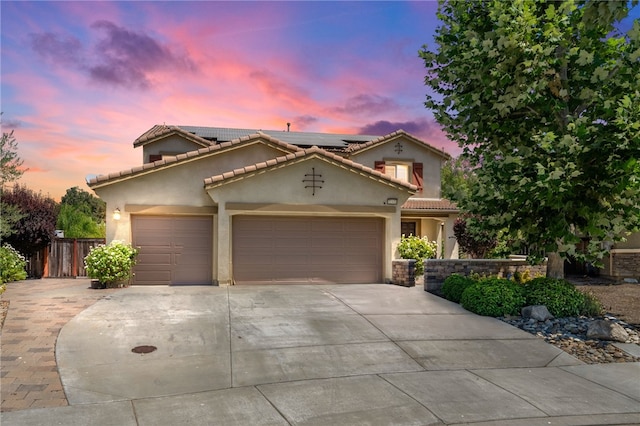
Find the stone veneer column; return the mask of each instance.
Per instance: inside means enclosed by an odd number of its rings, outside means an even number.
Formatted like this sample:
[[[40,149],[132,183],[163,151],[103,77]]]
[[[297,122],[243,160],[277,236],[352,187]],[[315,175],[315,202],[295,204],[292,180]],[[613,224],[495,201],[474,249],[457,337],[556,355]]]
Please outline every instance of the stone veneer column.
[[[411,287],[415,286],[415,270],[416,260],[412,259],[397,259],[392,262],[393,275],[392,278],[392,283],[400,286]]]

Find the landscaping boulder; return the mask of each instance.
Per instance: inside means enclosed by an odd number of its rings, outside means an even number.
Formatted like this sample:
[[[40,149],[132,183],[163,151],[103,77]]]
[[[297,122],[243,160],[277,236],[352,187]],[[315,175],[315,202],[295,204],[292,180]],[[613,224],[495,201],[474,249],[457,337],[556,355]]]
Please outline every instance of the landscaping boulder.
[[[629,335],[625,329],[620,325],[614,322],[606,320],[595,320],[589,326],[587,332],[587,338],[592,339],[606,340],[609,341],[625,342],[629,339]]]
[[[548,310],[546,306],[542,305],[534,305],[532,306],[527,306],[521,309],[521,314],[523,318],[530,318],[534,319],[538,321],[544,321],[555,318]]]

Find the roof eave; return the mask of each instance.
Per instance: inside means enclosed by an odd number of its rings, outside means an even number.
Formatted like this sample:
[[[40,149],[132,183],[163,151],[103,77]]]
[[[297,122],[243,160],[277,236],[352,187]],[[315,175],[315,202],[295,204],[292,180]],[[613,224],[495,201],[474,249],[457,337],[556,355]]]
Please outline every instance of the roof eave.
[[[213,144],[211,142],[201,137],[186,131],[177,126],[156,125],[135,140],[133,144],[134,148],[150,144],[174,135],[178,135],[186,139],[203,147],[207,147]]]

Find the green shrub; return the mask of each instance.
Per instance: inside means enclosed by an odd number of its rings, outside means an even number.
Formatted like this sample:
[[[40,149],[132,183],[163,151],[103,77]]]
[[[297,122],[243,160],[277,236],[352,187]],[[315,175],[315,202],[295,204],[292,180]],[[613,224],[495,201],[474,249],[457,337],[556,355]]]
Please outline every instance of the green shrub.
[[[584,297],[584,304],[582,309],[581,314],[582,315],[590,317],[597,317],[603,315],[604,309],[600,302],[593,293],[583,293]]]
[[[585,297],[583,293],[576,289],[574,285],[564,280],[543,277],[536,278],[524,284],[524,293],[527,305],[545,305],[551,314],[557,317],[566,317],[577,316],[581,314],[585,307]]]
[[[136,262],[135,258],[139,252],[129,245],[122,242],[113,240],[109,245],[100,245],[93,248],[85,258],[85,265],[87,273],[90,278],[98,279],[102,283],[108,286],[112,285],[130,278],[131,271]]]
[[[0,249],[0,285],[9,282],[23,280],[27,278],[26,265],[26,258],[18,252],[9,244],[4,244]]]
[[[458,303],[460,303],[461,298],[463,293],[465,289],[475,283],[475,282],[472,278],[457,274],[453,274],[446,278],[443,284],[442,289],[443,296],[448,300]]]
[[[479,315],[497,317],[507,315],[518,315],[525,303],[522,286],[509,280],[496,278],[487,278],[481,280],[466,288],[462,294],[461,301],[461,305],[466,309]]]
[[[402,235],[402,237],[398,247],[399,254],[402,259],[416,259],[416,275],[422,275],[424,272],[424,260],[436,258],[437,252],[437,243],[434,241],[430,241],[425,237],[419,237],[411,235],[409,236]]]

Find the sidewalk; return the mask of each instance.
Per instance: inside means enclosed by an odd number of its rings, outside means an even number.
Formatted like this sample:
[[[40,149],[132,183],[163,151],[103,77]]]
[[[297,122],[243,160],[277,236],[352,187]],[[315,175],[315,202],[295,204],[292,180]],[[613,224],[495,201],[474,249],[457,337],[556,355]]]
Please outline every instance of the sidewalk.
[[[91,290],[89,279],[42,279],[9,283],[1,299],[10,301],[8,313],[0,335],[0,390],[1,400],[0,411],[4,412],[32,408],[60,407],[68,405],[62,386],[55,359],[55,345],[61,328],[71,319],[98,300],[119,290],[116,289],[100,290]]]

